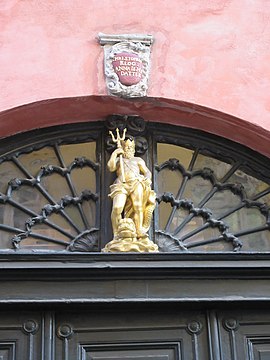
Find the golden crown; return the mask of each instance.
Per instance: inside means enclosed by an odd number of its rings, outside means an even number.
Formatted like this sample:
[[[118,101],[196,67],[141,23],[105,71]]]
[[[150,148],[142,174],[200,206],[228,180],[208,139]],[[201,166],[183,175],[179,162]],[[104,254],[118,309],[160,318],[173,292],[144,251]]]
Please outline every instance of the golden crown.
[[[124,147],[126,145],[132,145],[135,149],[135,143],[134,139],[130,138],[125,139],[127,140],[122,141],[122,146]]]

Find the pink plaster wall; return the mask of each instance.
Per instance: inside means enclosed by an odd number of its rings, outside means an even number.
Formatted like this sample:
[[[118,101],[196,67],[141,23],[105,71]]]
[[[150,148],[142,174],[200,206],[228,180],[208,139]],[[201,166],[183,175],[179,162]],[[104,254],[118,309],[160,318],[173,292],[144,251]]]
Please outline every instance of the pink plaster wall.
[[[0,0],[0,86],[1,90],[0,103],[0,111],[46,99],[100,95],[105,95],[106,91],[103,73],[103,51],[96,39],[98,32],[109,33],[151,33],[155,39],[152,54],[152,64],[148,95],[153,98],[177,100],[205,106],[234,116],[253,124],[264,131],[270,131],[270,2],[265,0],[129,0],[122,1],[111,0]]]

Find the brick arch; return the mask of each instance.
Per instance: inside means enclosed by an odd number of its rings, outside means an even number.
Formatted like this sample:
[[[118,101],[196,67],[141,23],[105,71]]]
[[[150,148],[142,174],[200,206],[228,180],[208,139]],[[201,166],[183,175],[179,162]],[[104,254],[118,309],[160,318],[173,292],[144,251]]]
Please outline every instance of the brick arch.
[[[223,137],[239,143],[248,147],[266,156],[270,157],[270,133],[265,129],[245,120],[205,107],[195,104],[170,99],[158,98],[147,98],[127,100],[108,96],[88,96],[86,97],[77,97],[50,99],[36,102],[10,109],[0,113],[0,133],[2,138],[35,129],[64,124],[102,120],[111,114],[135,114],[141,116],[147,121],[151,121],[176,125],[197,129]]]

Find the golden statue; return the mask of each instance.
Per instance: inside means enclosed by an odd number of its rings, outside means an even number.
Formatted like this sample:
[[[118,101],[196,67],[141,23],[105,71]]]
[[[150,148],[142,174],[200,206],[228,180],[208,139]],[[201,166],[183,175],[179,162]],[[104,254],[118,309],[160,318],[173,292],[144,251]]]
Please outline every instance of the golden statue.
[[[110,172],[117,172],[117,178],[114,183],[110,186],[110,191],[109,197],[113,200],[111,216],[112,225],[114,237],[112,241],[107,244],[103,250],[105,252],[158,252],[158,247],[149,238],[147,233],[150,227],[152,214],[155,207],[156,194],[151,188],[151,172],[147,167],[143,159],[139,157],[135,157],[135,141],[131,138],[125,139],[126,128],[120,138],[119,129],[116,128],[117,138],[110,131],[113,141],[117,143],[117,149],[113,151],[107,165]]]

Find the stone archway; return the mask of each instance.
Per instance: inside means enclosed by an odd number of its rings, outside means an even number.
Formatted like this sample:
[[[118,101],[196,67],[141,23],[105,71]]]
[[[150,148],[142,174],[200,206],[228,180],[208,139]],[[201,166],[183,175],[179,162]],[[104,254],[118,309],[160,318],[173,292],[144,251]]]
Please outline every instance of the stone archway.
[[[239,143],[248,147],[266,156],[270,156],[269,136],[269,132],[265,129],[245,120],[220,112],[216,110],[195,104],[164,98],[145,98],[133,100],[126,100],[119,98],[108,96],[86,96],[82,97],[77,97],[48,99],[28,104],[7,110],[0,113],[0,129],[1,137],[5,137],[38,128],[71,123],[95,121],[106,118],[110,114],[117,114],[138,115],[143,117],[147,121],[154,121],[196,129],[220,136]]]

